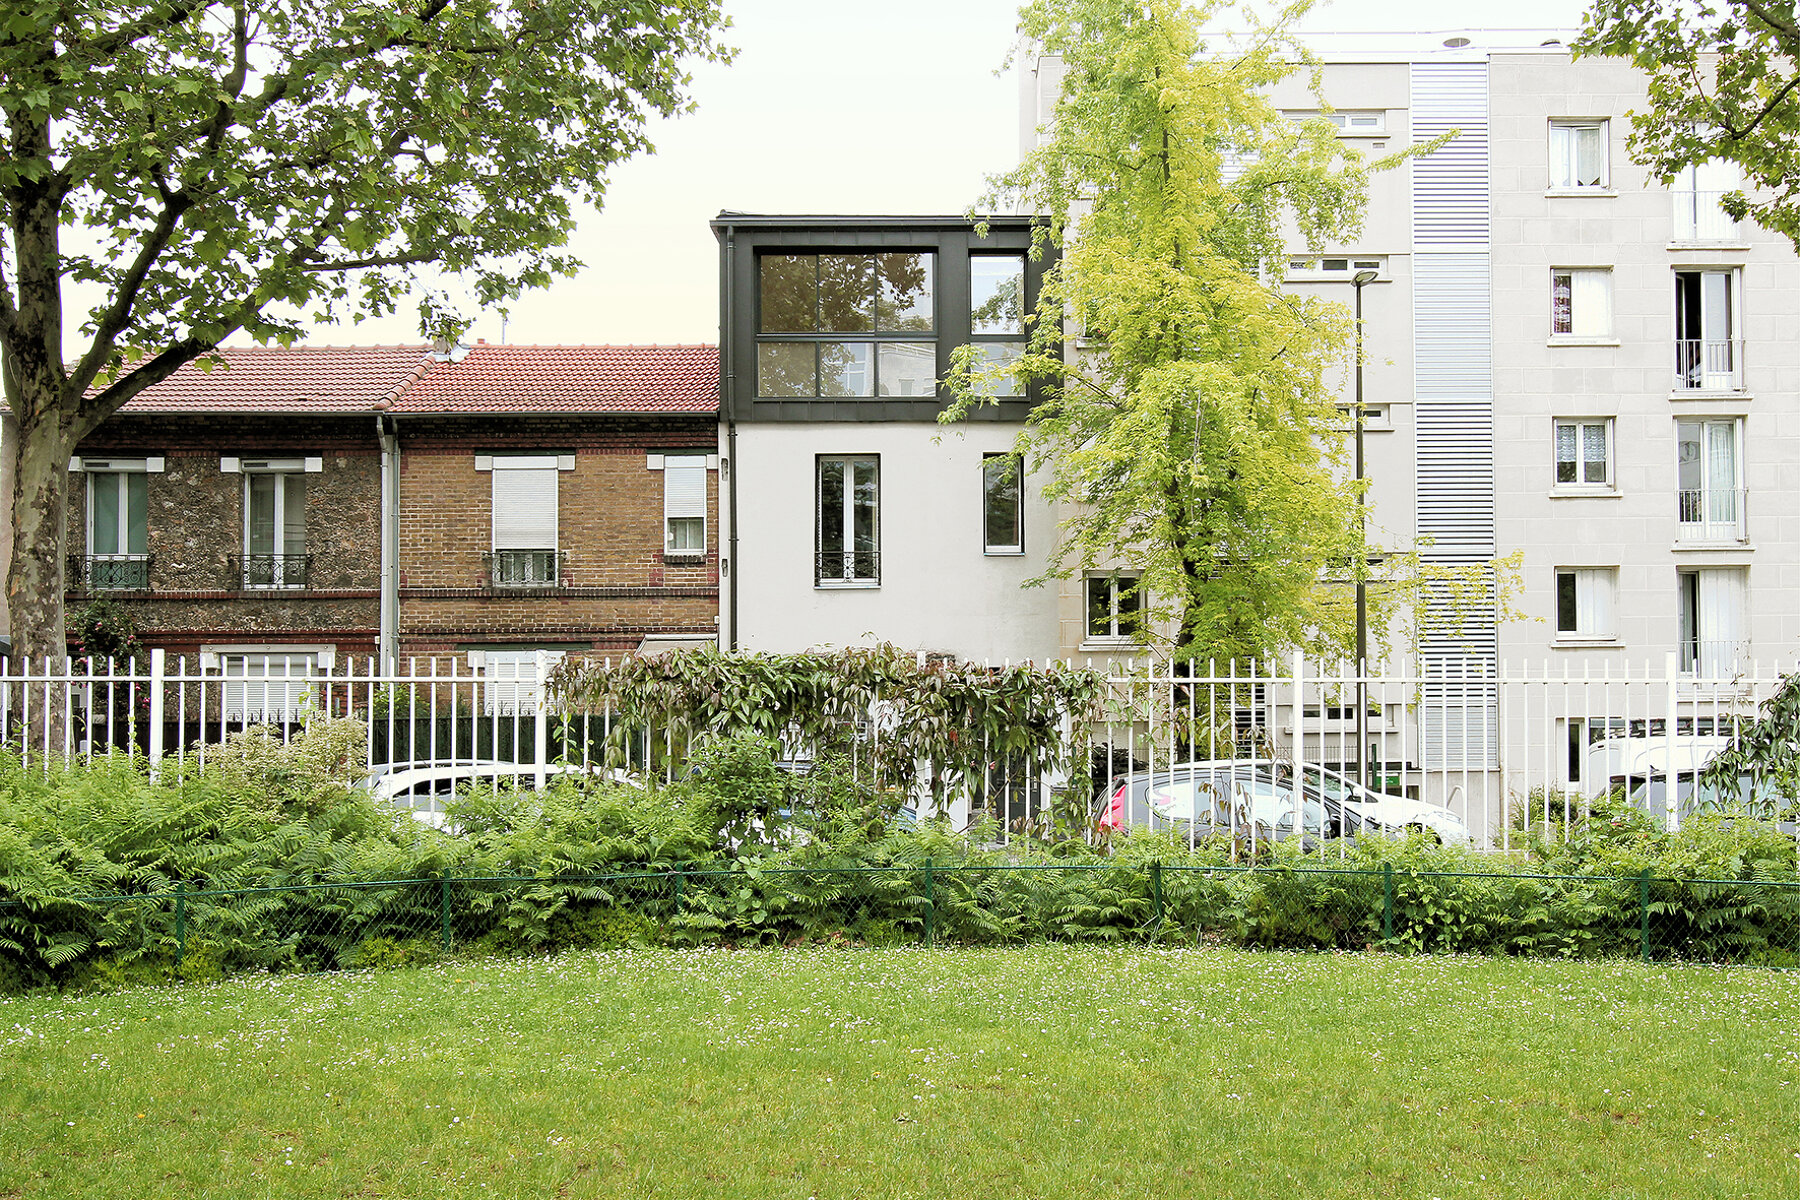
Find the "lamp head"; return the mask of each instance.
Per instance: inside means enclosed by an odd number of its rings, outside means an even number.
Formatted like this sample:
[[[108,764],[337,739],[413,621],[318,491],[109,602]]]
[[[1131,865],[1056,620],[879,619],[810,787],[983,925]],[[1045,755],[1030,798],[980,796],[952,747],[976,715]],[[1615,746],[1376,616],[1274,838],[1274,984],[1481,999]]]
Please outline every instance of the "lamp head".
[[[1355,286],[1360,287],[1372,282],[1378,278],[1379,273],[1374,270],[1363,270],[1356,273],[1352,278],[1352,282]]]

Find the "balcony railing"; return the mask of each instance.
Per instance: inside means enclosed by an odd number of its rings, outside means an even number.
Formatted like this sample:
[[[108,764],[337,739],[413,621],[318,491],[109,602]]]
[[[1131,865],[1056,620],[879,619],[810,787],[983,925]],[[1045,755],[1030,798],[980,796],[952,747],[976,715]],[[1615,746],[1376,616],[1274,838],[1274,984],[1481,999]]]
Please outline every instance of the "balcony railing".
[[[1712,639],[1688,639],[1681,643],[1681,672],[1704,678],[1732,678],[1747,670],[1750,658],[1750,647],[1747,639],[1716,640]]]
[[[108,590],[148,590],[152,557],[146,554],[112,554],[108,555],[69,555],[66,563],[67,587],[73,590],[97,591]]]
[[[1673,193],[1674,207],[1674,237],[1676,241],[1699,242],[1734,242],[1742,239],[1740,223],[1726,214],[1719,204],[1719,200],[1726,192],[1714,191],[1680,190]]]
[[[484,556],[488,577],[494,587],[550,587],[559,585],[559,553],[555,550],[526,550],[506,549],[493,551]]]
[[[234,584],[246,590],[279,589],[305,589],[308,585],[312,556],[308,554],[294,555],[237,555],[228,557],[228,572]]]
[[[1745,489],[1678,490],[1678,540],[1684,542],[1740,542],[1746,540],[1746,512],[1747,494]]]
[[[820,586],[860,584],[875,584],[879,582],[880,562],[879,550],[871,549],[822,551],[816,555],[815,583]]]
[[[1696,390],[1733,391],[1742,389],[1742,368],[1743,348],[1740,338],[1724,339],[1678,339],[1675,344],[1676,356],[1676,390]]]

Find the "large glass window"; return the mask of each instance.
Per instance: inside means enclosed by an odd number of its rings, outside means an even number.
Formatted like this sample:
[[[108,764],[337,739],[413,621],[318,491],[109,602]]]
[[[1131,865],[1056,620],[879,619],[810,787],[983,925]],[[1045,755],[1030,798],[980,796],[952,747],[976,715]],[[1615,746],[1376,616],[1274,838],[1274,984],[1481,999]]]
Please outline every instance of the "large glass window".
[[[1103,642],[1134,642],[1138,635],[1143,605],[1139,579],[1134,575],[1115,573],[1088,577],[1086,581],[1087,595],[1087,640]]]
[[[767,398],[931,397],[936,395],[934,256],[926,252],[887,252],[883,253],[764,255],[758,261],[758,395]]]
[[[1739,444],[1739,421],[1735,419],[1715,420],[1682,420],[1677,422],[1678,537],[1684,541],[1737,541],[1743,538],[1744,502]]]
[[[970,259],[971,299],[971,337],[983,369],[1005,368],[1018,361],[1025,351],[1025,256],[978,254]],[[1015,375],[995,376],[986,389],[987,394],[999,397],[1023,396],[1023,389]]]
[[[816,584],[820,586],[875,585],[880,579],[879,531],[879,456],[820,456],[817,461]]]
[[[1675,271],[1675,295],[1677,374],[1676,388],[1687,390],[1736,390],[1742,387],[1740,356],[1737,352],[1739,325],[1735,304],[1737,289],[1735,270]]]
[[[89,473],[89,523],[87,583],[91,589],[142,589],[148,587],[147,526],[147,475],[139,470]]]
[[[293,588],[307,586],[306,515],[307,478],[303,473],[279,471],[245,472],[246,515],[245,552],[243,563],[243,586],[247,588]]]
[[[1018,554],[1023,552],[1023,463],[1020,455],[1011,453],[994,453],[983,456],[983,489],[984,549],[987,554]]]

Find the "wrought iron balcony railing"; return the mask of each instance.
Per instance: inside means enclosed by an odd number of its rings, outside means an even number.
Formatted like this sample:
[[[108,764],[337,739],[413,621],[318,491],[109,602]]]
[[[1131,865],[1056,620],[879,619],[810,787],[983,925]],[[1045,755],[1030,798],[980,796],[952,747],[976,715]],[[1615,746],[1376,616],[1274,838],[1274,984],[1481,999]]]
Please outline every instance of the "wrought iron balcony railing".
[[[880,568],[880,553],[876,549],[820,551],[816,557],[815,581],[818,586],[879,584]]]
[[[1746,540],[1746,507],[1747,497],[1745,489],[1678,490],[1678,542],[1740,542]]]
[[[1742,391],[1743,348],[1741,338],[1721,339],[1678,339],[1675,344],[1676,354],[1676,390]]]
[[[302,589],[308,587],[312,554],[293,555],[240,555],[228,556],[228,571],[234,586],[247,590],[278,589]]]
[[[66,564],[67,586],[73,590],[93,591],[112,590],[149,590],[152,558],[149,554],[104,554],[100,555],[69,555]]]
[[[558,550],[519,550],[507,549],[493,551],[484,556],[489,580],[494,587],[554,587],[560,584]]]

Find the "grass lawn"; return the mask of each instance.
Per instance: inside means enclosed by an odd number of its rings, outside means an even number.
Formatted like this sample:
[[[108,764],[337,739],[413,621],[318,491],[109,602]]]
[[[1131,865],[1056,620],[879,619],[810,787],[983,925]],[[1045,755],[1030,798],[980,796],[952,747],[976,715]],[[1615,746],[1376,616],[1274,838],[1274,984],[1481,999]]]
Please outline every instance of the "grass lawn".
[[[945,1197],[1778,1197],[1800,1195],[1800,975],[1756,970],[1435,958],[1040,946],[989,950],[620,951],[376,973],[260,978],[87,997],[0,999],[0,1197],[522,1196]]]

